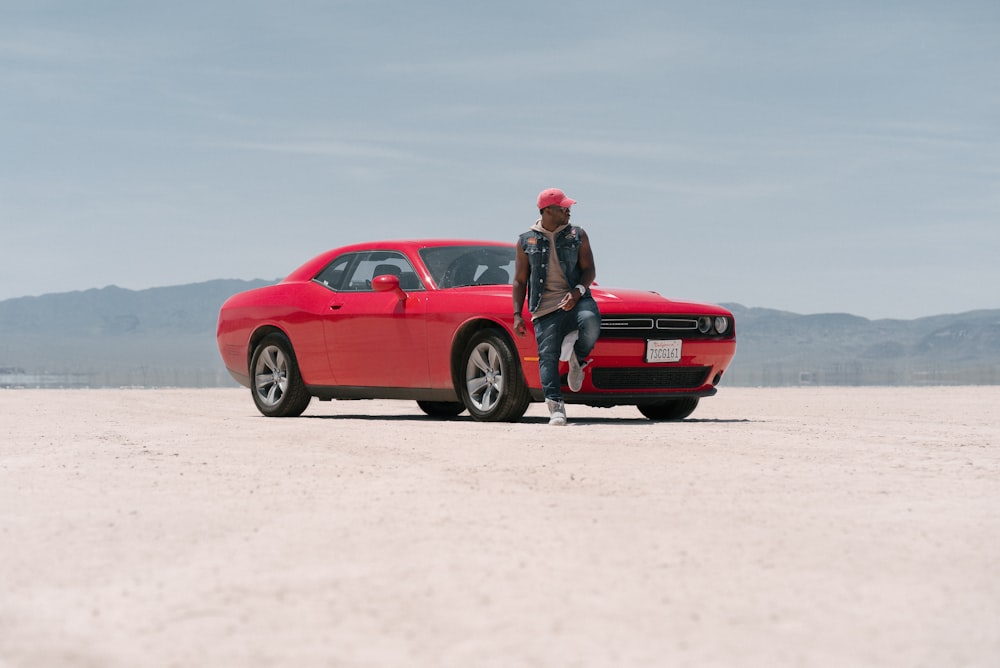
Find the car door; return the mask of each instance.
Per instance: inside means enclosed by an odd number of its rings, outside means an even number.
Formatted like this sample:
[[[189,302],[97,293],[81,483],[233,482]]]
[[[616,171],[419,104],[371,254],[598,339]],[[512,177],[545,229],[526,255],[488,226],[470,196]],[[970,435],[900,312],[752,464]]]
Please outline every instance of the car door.
[[[336,258],[316,279],[332,289],[324,326],[327,352],[332,373],[338,386],[355,387],[423,388],[429,385],[429,373],[426,353],[426,292],[408,259],[400,252],[379,250],[354,253]],[[376,291],[372,286],[373,278],[386,274],[397,275],[404,291]]]

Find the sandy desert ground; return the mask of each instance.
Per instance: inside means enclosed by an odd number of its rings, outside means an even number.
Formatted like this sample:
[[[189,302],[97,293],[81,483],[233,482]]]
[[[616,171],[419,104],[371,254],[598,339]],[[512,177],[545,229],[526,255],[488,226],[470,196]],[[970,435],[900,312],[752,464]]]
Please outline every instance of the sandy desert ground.
[[[686,666],[1000,666],[1000,387],[723,389],[682,423],[650,423],[631,408],[570,408],[570,427],[549,429],[539,404],[517,425],[432,420],[407,401],[313,403],[302,419],[274,420],[258,416],[245,390],[0,390],[0,667],[282,666],[575,667]]]

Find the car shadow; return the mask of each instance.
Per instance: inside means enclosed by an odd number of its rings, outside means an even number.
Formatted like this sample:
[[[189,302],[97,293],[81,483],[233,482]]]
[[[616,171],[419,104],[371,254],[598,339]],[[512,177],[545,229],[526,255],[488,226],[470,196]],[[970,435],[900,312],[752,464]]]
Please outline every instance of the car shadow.
[[[673,420],[662,420],[656,421],[641,417],[634,418],[592,417],[581,417],[577,418],[569,416],[567,426],[590,424],[614,424],[645,425],[654,426],[668,424],[691,423],[713,423],[717,424],[734,423],[749,423],[755,421],[748,419],[695,419]],[[547,425],[548,417],[537,417],[523,418],[520,422],[530,422]]]
[[[341,420],[383,421],[404,421],[450,423],[477,423],[472,417],[465,415],[446,418],[414,414],[389,415],[351,414],[328,414],[324,415],[301,415],[298,419]],[[756,421],[744,418],[720,419],[704,419],[692,418],[676,421],[655,421],[642,417],[631,418],[609,417],[582,417],[576,418],[570,417],[567,426],[592,424],[641,425],[655,426],[666,424],[691,423],[723,424],[734,423],[750,423]],[[529,416],[521,419],[516,423],[527,424],[547,425],[549,419],[544,416]]]

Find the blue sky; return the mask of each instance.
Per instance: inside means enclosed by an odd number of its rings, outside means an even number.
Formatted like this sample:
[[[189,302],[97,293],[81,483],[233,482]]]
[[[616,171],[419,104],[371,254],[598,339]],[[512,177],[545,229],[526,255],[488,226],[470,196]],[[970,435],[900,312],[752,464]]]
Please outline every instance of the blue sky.
[[[587,230],[594,245],[599,284],[655,289],[668,296],[811,313],[847,312],[871,318],[910,318],[1000,305],[1000,2],[984,1],[703,2],[641,1],[520,2],[303,1],[50,2],[2,0],[0,9],[0,299],[115,285],[135,289],[223,278],[279,278],[321,250],[365,239],[438,236],[512,240],[534,221],[537,191],[559,186],[577,201],[573,221]]]

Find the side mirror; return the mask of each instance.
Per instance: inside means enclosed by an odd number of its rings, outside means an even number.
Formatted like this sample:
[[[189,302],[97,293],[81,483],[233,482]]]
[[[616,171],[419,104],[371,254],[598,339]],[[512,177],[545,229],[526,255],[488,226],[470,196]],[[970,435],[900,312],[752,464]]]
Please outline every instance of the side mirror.
[[[396,292],[400,301],[406,300],[407,296],[405,292],[401,289],[400,284],[399,277],[389,274],[385,274],[374,277],[372,281],[372,287],[375,291],[382,292]]]

